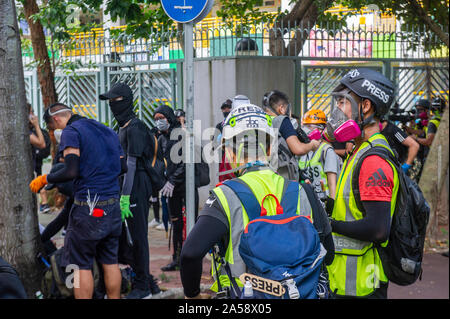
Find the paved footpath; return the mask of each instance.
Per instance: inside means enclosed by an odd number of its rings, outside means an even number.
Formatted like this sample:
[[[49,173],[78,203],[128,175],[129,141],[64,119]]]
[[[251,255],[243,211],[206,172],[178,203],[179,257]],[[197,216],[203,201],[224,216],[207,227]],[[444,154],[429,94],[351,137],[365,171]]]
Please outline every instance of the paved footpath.
[[[424,257],[423,266],[423,275],[421,280],[410,286],[403,287],[390,283],[388,291],[388,299],[449,299],[449,258],[437,253],[426,253]],[[172,258],[173,246],[169,251],[168,246],[168,239],[165,231],[149,228],[150,260],[150,266],[152,275],[158,280],[158,284],[164,292],[159,298],[183,298],[183,291],[179,271],[167,272],[163,272],[160,268],[171,262]],[[201,287],[206,293],[213,282],[210,271],[211,267],[211,263],[209,257],[205,257],[203,261],[203,272],[201,282]],[[54,212],[49,214],[39,214],[39,220],[43,225],[47,225],[58,213]],[[63,245],[63,237],[59,233],[55,238],[58,246]],[[151,211],[149,220],[153,219]]]

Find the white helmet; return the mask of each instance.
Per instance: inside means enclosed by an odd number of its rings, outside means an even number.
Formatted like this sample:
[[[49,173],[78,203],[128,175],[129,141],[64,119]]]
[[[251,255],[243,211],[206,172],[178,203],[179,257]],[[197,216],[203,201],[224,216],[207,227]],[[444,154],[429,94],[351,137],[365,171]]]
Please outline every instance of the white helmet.
[[[230,113],[225,120],[222,133],[222,139],[228,140],[244,132],[254,130],[261,131],[267,134],[272,138],[276,136],[272,124],[272,118],[259,107],[252,104],[243,104],[232,109]]]
[[[259,107],[252,104],[242,104],[233,109],[225,120],[222,132],[222,145],[226,146],[232,149],[236,156],[235,162],[228,156],[228,152],[225,153],[233,169],[218,174],[221,175],[232,173],[237,174],[241,169],[250,167],[254,165],[266,165],[270,163],[271,159],[267,152],[269,146],[272,150],[276,135],[272,125],[272,118]],[[239,166],[239,163],[245,163]]]

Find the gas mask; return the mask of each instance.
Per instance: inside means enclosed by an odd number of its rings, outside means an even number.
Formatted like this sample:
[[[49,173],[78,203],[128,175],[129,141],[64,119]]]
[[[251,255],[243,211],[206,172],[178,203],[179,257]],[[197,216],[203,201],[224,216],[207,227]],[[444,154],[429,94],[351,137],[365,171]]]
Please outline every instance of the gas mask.
[[[349,93],[351,91],[347,89],[340,92],[333,92],[330,97],[331,101],[331,114],[327,122],[326,131],[323,133],[326,140],[331,142],[335,141],[342,142],[346,142],[363,135],[362,128],[366,125],[374,122],[373,115],[364,120],[359,115],[362,109],[359,105]],[[350,118],[345,114],[351,114],[351,118]]]
[[[428,125],[428,113],[425,111],[423,111],[419,113],[416,119],[416,124],[420,124],[425,127]]]
[[[309,125],[304,125],[302,126],[302,130],[307,134],[310,140],[320,140],[322,137],[322,133],[324,129],[324,128],[318,125],[311,124]]]

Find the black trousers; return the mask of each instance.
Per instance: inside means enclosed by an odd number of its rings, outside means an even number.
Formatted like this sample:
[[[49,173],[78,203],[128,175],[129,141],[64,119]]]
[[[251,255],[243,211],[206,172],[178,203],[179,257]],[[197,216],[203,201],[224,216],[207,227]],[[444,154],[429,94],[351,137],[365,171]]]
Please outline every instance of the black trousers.
[[[160,211],[159,192],[158,192],[155,190],[153,190],[152,196],[152,200],[151,202],[154,214],[154,218],[157,219],[155,220],[161,222],[159,211]]]
[[[185,188],[183,184],[179,187],[175,187],[172,197],[168,198],[168,206],[170,218],[172,225],[173,237],[172,235],[173,249],[173,259],[177,261],[180,255],[183,241],[183,228],[184,224],[183,221],[182,208],[185,203]],[[195,192],[195,220],[197,220],[198,214],[199,197],[198,193],[198,189],[196,187]]]
[[[129,247],[126,240],[125,232],[123,230],[120,242],[119,257],[119,262],[129,264],[133,269],[136,275],[134,282],[134,288],[145,290],[149,289],[150,281],[150,258],[149,253],[148,230],[149,198],[152,193],[152,189],[151,182],[147,174],[143,171],[137,171],[135,176],[132,190],[130,198],[130,207],[133,217],[126,219],[133,242],[133,246]]]

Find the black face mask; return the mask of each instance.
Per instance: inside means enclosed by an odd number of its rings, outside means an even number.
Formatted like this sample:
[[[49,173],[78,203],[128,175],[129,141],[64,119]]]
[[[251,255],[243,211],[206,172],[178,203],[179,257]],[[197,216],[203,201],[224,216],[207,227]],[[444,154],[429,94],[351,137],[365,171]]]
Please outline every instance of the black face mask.
[[[136,116],[133,110],[131,98],[124,97],[124,99],[120,101],[110,101],[109,104],[110,107],[112,112],[120,127],[124,126],[127,122]]]
[[[224,118],[226,118],[230,113],[230,111],[226,112],[223,112]]]

